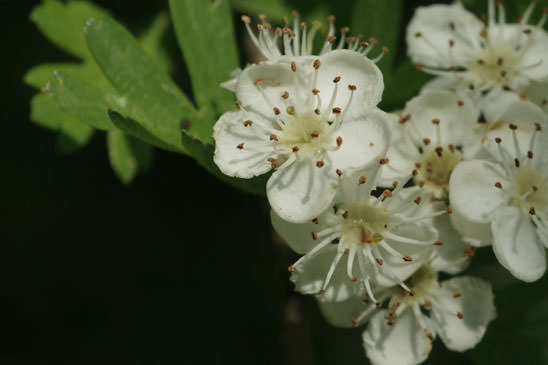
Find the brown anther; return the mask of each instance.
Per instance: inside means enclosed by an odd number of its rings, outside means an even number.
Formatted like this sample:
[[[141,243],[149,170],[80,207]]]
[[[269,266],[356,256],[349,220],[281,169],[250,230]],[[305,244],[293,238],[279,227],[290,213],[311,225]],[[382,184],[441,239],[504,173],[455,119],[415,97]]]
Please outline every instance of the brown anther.
[[[506,73],[507,75],[506,71],[501,71],[500,74],[502,77],[506,77]]]
[[[455,292],[454,290],[453,297],[454,298],[458,298],[462,296],[461,292],[457,290]]]
[[[423,144],[425,145],[429,145],[431,141],[429,138],[424,138],[423,140]]]
[[[316,232],[311,232],[311,235],[313,240],[317,240],[318,237]]]
[[[518,158],[515,158],[514,161],[515,167],[518,168],[520,167],[520,162]]]
[[[409,256],[405,255],[407,256],[403,256],[403,260],[406,262],[410,262],[414,260]]]
[[[261,32],[264,30],[264,26],[262,24],[258,24],[257,27],[258,31]]]
[[[416,64],[415,67],[417,71],[422,71],[423,66],[421,65],[423,64]]]
[[[468,85],[468,87],[470,90],[474,90],[475,88],[474,83],[473,85],[472,83]]]
[[[497,188],[502,189],[503,187],[501,183],[499,182],[497,182],[493,185]]]
[[[454,153],[455,149],[455,146],[453,144],[449,144],[448,146],[448,150],[449,149],[451,153]]]
[[[279,115],[281,112],[279,108],[275,107],[274,106],[273,111],[275,115]]]
[[[318,70],[321,64],[320,60],[318,59],[316,59],[315,61],[314,59],[313,66],[315,70]]]
[[[383,196],[386,197],[392,197],[393,195],[391,191],[389,190],[384,190],[383,192]]]
[[[380,301],[378,301],[374,304],[376,304],[376,308],[378,309],[382,307],[382,302]]]
[[[357,320],[353,319],[352,322],[352,323],[354,327],[358,327],[359,323]]]
[[[294,72],[296,72],[296,64],[293,60],[291,63],[291,70]]]
[[[537,192],[538,191],[538,187],[536,186],[532,186],[532,188],[533,192]]]
[[[311,137],[314,138],[315,138],[319,137],[319,133],[318,131],[314,131],[311,133]]]
[[[352,282],[356,282],[357,280],[357,278],[355,277],[351,277],[350,279]]]
[[[272,136],[271,134],[269,138],[270,140],[271,141],[278,141],[278,137],[276,135],[272,134]]]
[[[294,17],[299,18],[300,16],[299,12],[296,10],[292,10],[291,13]]]
[[[451,30],[455,30],[456,26],[455,28],[455,23],[452,21],[450,21],[449,24]]]
[[[312,94],[314,95],[318,95],[320,92],[320,90],[315,88],[316,89],[312,89]]]
[[[382,49],[382,53],[386,55],[387,54],[389,53],[389,48],[387,47],[383,47]]]
[[[383,158],[379,161],[380,165],[385,165],[389,163],[389,159],[390,158],[387,157]]]
[[[295,146],[293,147],[292,148],[292,152],[298,152],[299,151],[299,147]]]
[[[364,176],[360,176],[358,180],[358,184],[365,184],[366,180],[366,177]]]
[[[457,104],[458,104],[459,107],[462,107],[464,104],[464,102],[460,100],[459,100]]]
[[[346,41],[349,45],[353,43],[356,39],[356,37],[352,36],[354,37],[347,37]]]
[[[328,37],[327,38],[327,42],[331,43],[329,44],[333,44],[335,43],[337,38],[334,36],[330,36]]]
[[[246,15],[242,15],[241,18],[241,20],[245,23],[249,24],[251,21],[250,17]]]
[[[464,316],[460,311],[459,313],[458,311],[457,316],[459,319],[463,319],[464,317]]]
[[[342,216],[345,220],[347,218],[349,214],[348,211],[345,211],[342,215]]]
[[[343,252],[344,254],[348,254],[350,251],[350,249],[346,248]]]
[[[276,159],[274,158],[268,158],[267,161],[271,163],[273,166],[276,162]]]
[[[523,30],[523,33],[527,35],[528,35],[532,34],[532,30],[530,29],[527,29]]]
[[[340,30],[341,34],[345,34],[349,32],[350,30],[350,28],[346,26],[344,28],[343,26]]]
[[[289,272],[295,272],[295,268],[293,266],[289,266],[288,269]]]
[[[442,246],[443,244],[443,242],[438,240],[438,241],[433,242],[433,245],[438,246]]]
[[[484,63],[485,62],[481,59],[478,59],[477,62],[479,65],[483,65]]]
[[[244,147],[244,143],[241,143],[237,145],[238,150],[239,149],[243,149]]]
[[[275,33],[277,37],[281,37],[283,33],[281,28],[277,27],[275,30]]]
[[[337,168],[336,173],[339,177],[342,176],[343,173],[342,172],[339,168],[338,170]]]
[[[442,157],[443,148],[441,147],[436,147],[435,149],[435,153],[439,156],[437,157]]]
[[[242,102],[238,100],[235,102],[235,106],[240,107],[242,104]]]
[[[360,47],[365,48],[369,46],[369,43],[367,42],[360,42]]]
[[[325,290],[321,289],[323,290],[321,290],[316,294],[319,295],[323,295],[325,292]]]
[[[300,23],[301,27],[302,28],[306,28],[307,27],[307,23],[304,21]]]
[[[317,161],[316,163],[316,167],[320,168],[324,166],[325,164],[324,162],[320,160],[321,161]]]
[[[416,161],[415,166],[418,170],[419,169],[421,168],[422,164],[423,163],[417,162]]]
[[[370,37],[369,40],[370,43],[374,44],[378,44],[379,40],[374,37]]]
[[[421,180],[421,181],[418,182],[418,185],[421,189],[425,184],[425,182]]]
[[[434,336],[429,332],[425,332],[426,337],[431,341],[434,341]]]
[[[371,233],[364,228],[360,231],[360,242],[365,243],[373,243]]]
[[[333,80],[334,83],[338,83],[341,79],[341,77],[340,76],[336,76]]]
[[[500,144],[502,140],[501,139],[500,137],[496,137],[495,140],[496,143],[499,144]]]
[[[247,121],[243,121],[245,122],[243,123],[245,127],[252,126],[253,122],[250,120],[245,120]]]
[[[340,107],[336,107],[332,109],[332,113],[335,114],[340,114],[342,110],[341,109]]]
[[[548,104],[548,100],[545,98],[544,97],[541,101],[541,105],[547,105]]]
[[[415,296],[416,294],[415,290],[412,288],[411,289],[408,294],[411,296]]]
[[[392,185],[394,189],[395,188],[399,185],[399,182],[397,181],[393,181]]]
[[[533,151],[529,150],[527,153],[528,158],[531,159],[533,158]]]
[[[416,38],[420,38],[422,35],[422,33],[420,32],[416,32],[415,35]]]
[[[418,176],[418,172],[419,174],[418,170],[414,169],[412,172],[412,174],[414,177]]]
[[[288,91],[284,91],[282,95],[283,100],[284,99],[288,99],[289,97],[289,93]]]
[[[453,41],[455,40],[450,39],[449,41],[449,45],[450,47],[454,47],[455,42]]]
[[[338,136],[336,139],[337,146],[340,147],[342,144],[343,140],[341,136]]]
[[[414,201],[415,204],[419,205],[422,201],[422,197],[420,196],[418,196]]]
[[[313,220],[312,218],[312,223],[316,224],[320,223],[319,222],[318,218],[314,218]]]
[[[379,265],[383,265],[383,260],[381,258],[377,258],[375,259],[376,261]]]
[[[354,85],[348,85],[348,89],[351,91],[354,91],[358,88]]]
[[[423,307],[426,309],[427,309],[431,306],[431,302],[430,301],[426,301],[423,303]]]
[[[315,110],[314,108],[314,113],[318,115],[320,115],[320,111],[317,107]]]
[[[335,16],[333,15],[329,15],[327,18],[327,20],[331,23],[335,22]]]
[[[446,211],[448,214],[452,214],[453,212],[452,208],[449,206],[447,206],[446,209]]]
[[[282,20],[284,24],[285,28],[286,27],[289,25],[289,21],[287,17],[285,16],[283,16]]]
[[[535,130],[537,131],[541,131],[542,129],[541,125],[539,124],[541,123],[535,123]]]
[[[531,215],[535,215],[536,213],[535,208],[533,207],[531,207],[529,211],[530,216]]]
[[[474,256],[477,248],[473,247],[470,247],[470,248],[464,251],[464,255],[469,258],[475,257]]]
[[[401,117],[399,122],[401,123],[399,124],[404,124],[406,122],[411,119],[411,115],[409,114],[407,114]]]
[[[434,119],[432,119],[432,123],[435,125],[439,125],[440,121],[440,119],[436,118]]]

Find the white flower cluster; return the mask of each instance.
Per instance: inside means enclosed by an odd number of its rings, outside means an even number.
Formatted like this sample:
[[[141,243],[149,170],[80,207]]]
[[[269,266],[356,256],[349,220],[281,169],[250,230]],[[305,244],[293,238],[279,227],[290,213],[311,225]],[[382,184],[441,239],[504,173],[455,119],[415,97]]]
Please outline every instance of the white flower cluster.
[[[366,354],[374,364],[419,364],[426,359],[438,334],[450,350],[464,351],[478,344],[495,314],[491,285],[483,279],[462,276],[438,282],[438,272],[454,275],[465,270],[478,247],[492,245],[498,261],[516,277],[527,282],[540,278],[546,270],[545,249],[548,243],[548,118],[543,93],[548,91],[548,35],[541,29],[546,19],[546,11],[537,25],[528,25],[534,3],[517,24],[506,23],[502,5],[490,0],[487,25],[465,10],[460,3],[420,7],[409,24],[407,37],[410,56],[424,71],[441,76],[430,83],[397,114],[387,114],[378,108],[384,87],[382,74],[375,63],[388,51],[384,48],[375,59],[366,57],[378,43],[374,38],[366,42],[361,35],[349,37],[349,28],[343,28],[337,39],[332,17],[325,42],[319,54],[312,52],[318,23],[309,28],[295,13],[294,26],[274,29],[262,16],[256,36],[247,17],[242,17],[253,42],[267,60],[233,73],[234,78],[223,85],[236,93],[238,110],[224,113],[214,127],[216,165],[228,176],[250,178],[273,171],[266,186],[273,227],[301,258],[288,268],[299,293],[315,295],[327,320],[335,326],[349,327],[368,324],[362,336]]]

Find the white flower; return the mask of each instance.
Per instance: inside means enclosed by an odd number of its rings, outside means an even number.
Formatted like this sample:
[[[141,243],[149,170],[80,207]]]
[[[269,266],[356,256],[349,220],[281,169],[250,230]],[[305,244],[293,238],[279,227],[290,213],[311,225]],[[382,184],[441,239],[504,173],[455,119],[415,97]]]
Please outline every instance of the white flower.
[[[499,262],[517,278],[529,282],[539,279],[546,271],[546,256],[543,244],[548,247],[548,137],[544,130],[548,124],[548,116],[537,106],[528,102],[517,102],[509,106],[496,122],[490,124],[490,129],[485,139],[487,148],[495,162],[480,160],[467,161],[458,165],[453,172],[450,183],[450,195],[454,213],[475,225],[471,227],[465,224],[457,228],[468,231],[469,235],[483,235],[488,240],[491,233],[494,252]]]
[[[433,246],[441,244],[431,218],[443,214],[445,210],[433,212],[423,197],[423,191],[420,187],[402,188],[407,179],[394,184],[394,190],[386,190],[377,197],[371,194],[376,190],[380,168],[376,166],[362,175],[350,176],[342,179],[333,210],[329,209],[308,223],[294,224],[286,222],[273,212],[271,216],[273,225],[276,230],[297,253],[305,254],[288,269],[292,272],[291,278],[299,292],[306,294],[316,294],[319,300],[340,302],[358,293],[367,292],[371,300],[376,301],[372,290],[373,286],[385,286],[400,285],[405,289],[409,288],[402,282],[421,266],[431,255]]]
[[[423,71],[442,77],[433,81],[427,88],[467,90],[480,102],[485,91],[498,90],[503,87],[521,91],[532,82],[545,80],[548,76],[548,36],[542,28],[547,18],[546,11],[537,25],[529,23],[536,1],[532,1],[519,23],[506,23],[503,3],[489,0],[487,25],[463,8],[460,2],[449,5],[439,4],[418,8],[407,29],[407,42],[410,56],[414,62],[419,63]],[[498,7],[498,20],[496,15]]]
[[[338,175],[351,173],[364,168],[384,155],[389,144],[388,115],[374,107],[380,100],[383,89],[382,75],[376,65],[366,58],[347,50],[339,50],[314,59],[286,62],[268,62],[247,67],[240,75],[236,87],[236,93],[241,111],[224,113],[214,127],[214,137],[216,141],[214,160],[223,173],[234,177],[249,178],[275,170],[267,184],[267,195],[272,208],[283,218],[292,222],[305,222],[315,217],[331,204],[339,181]]]
[[[394,127],[392,133],[392,142],[387,154],[390,161],[385,167],[383,174],[385,184],[389,183],[395,179],[407,175],[411,170],[416,168],[417,173],[414,177],[415,184],[421,184],[438,199],[447,199],[447,194],[449,179],[453,169],[462,159],[474,157],[481,145],[481,139],[476,130],[478,126],[479,111],[468,97],[447,91],[428,91],[410,100],[406,105],[399,120]]]
[[[309,30],[307,22],[301,22],[298,12],[293,12],[293,29],[289,28],[289,20],[284,16],[284,27],[272,29],[271,25],[267,23],[264,15],[260,15],[261,23],[257,25],[258,33],[257,37],[251,28],[251,19],[247,16],[242,16],[242,20],[253,43],[265,58],[270,61],[277,60],[286,56],[291,57],[310,56],[314,55],[314,44],[317,31],[321,29],[323,24],[320,22],[313,22]],[[324,55],[334,50],[347,49],[355,52],[363,56],[367,56],[375,47],[378,43],[377,39],[370,37],[369,41],[365,41],[363,35],[359,34],[355,36],[348,36],[350,30],[347,26],[340,29],[341,36],[337,40],[334,22],[335,20],[334,16],[328,16],[329,30],[319,55]],[[377,63],[388,51],[387,47],[383,47],[381,53],[372,60]],[[280,40],[282,40],[280,49]]]
[[[356,326],[369,322],[368,326],[362,336],[366,354],[374,365],[409,365],[422,363],[428,356],[435,338],[438,334],[448,349],[455,351],[465,351],[474,347],[482,338],[490,321],[494,319],[496,315],[491,287],[489,283],[481,279],[467,276],[454,278],[438,283],[437,270],[440,268],[433,264],[423,266],[405,282],[413,290],[412,295],[398,287],[379,289],[375,292],[382,301],[388,301],[387,309],[381,309],[382,303],[373,303],[369,300],[356,297],[342,303],[321,303],[322,311],[330,323],[345,327]]]

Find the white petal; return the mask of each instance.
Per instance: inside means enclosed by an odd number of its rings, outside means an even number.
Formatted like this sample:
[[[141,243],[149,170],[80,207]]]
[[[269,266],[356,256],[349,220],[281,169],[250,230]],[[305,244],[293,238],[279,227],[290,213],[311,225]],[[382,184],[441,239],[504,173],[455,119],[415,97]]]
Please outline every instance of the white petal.
[[[269,118],[275,116],[273,109],[275,107],[279,108],[282,113],[280,117],[287,117],[286,110],[282,96],[285,91],[289,92],[291,102],[299,106],[303,97],[300,93],[306,90],[310,93],[311,87],[305,87],[309,84],[309,80],[312,67],[308,71],[301,67],[297,68],[297,72],[292,72],[290,63],[284,62],[266,62],[264,63],[247,66],[240,75],[236,87],[236,95],[238,99],[246,109],[254,111],[263,115]],[[308,112],[312,113],[312,109]]]
[[[295,290],[303,294],[318,294],[322,288],[330,267],[335,257],[337,250],[337,245],[332,245],[313,257],[307,260],[295,267],[295,272],[292,273],[290,279],[295,285]],[[360,283],[351,281],[346,272],[346,262],[348,254],[344,256],[338,264],[324,293],[316,296],[319,301],[336,302],[341,302],[348,299],[359,291],[360,287]]]
[[[328,53],[320,58],[321,65],[318,71],[318,82],[317,87],[320,91],[320,95],[322,99],[322,108],[325,108],[329,104],[335,85],[333,81],[335,77],[340,77],[338,88],[337,96],[334,102],[334,107],[340,107],[346,114],[347,118],[352,119],[361,114],[363,109],[376,106],[380,102],[384,86],[382,73],[376,65],[366,57],[362,56],[356,52],[348,50],[337,50]],[[356,86],[353,97],[353,101],[350,106],[349,110],[344,111],[350,96],[351,92],[348,88],[348,84]]]
[[[313,222],[311,221],[299,224],[287,222],[281,218],[271,209],[271,221],[273,226],[276,231],[287,243],[294,251],[300,254],[304,254],[309,251],[319,243],[319,241],[313,239],[312,232],[316,233],[333,226],[341,219],[340,216],[336,216],[330,209],[326,211],[317,217],[317,221]]]
[[[521,59],[519,67],[526,68],[522,72],[525,76],[532,80],[540,81],[545,80],[548,76],[548,62],[546,62],[547,53],[548,35],[542,28],[531,27],[532,34],[528,36],[530,42],[526,50]],[[532,65],[538,65],[534,67],[526,67]]]
[[[334,173],[336,169],[340,169],[345,174],[351,174],[368,166],[373,163],[379,163],[380,159],[384,156],[390,143],[390,131],[388,128],[388,115],[377,108],[371,110],[361,118],[344,122],[340,128],[332,134],[333,140],[331,144],[336,145],[335,139],[340,136],[343,142],[339,150],[327,153],[334,169],[330,173]]]
[[[460,3],[456,2],[450,5],[434,5],[417,8],[414,15],[409,24],[406,36],[409,55],[415,63],[421,63],[428,66],[448,68],[457,64],[463,65],[466,61],[468,53],[472,45],[471,40],[477,36],[483,27],[482,22],[469,12],[464,9]],[[449,52],[449,39],[455,42],[452,48],[452,57]],[[455,31],[449,26],[452,21],[455,26]],[[421,36],[417,37],[418,32]]]
[[[466,219],[454,209],[450,217],[451,224],[455,230],[459,232],[463,241],[475,247],[480,247],[489,245],[492,243],[491,224],[490,222],[478,223]]]
[[[423,328],[422,329],[411,308],[409,307],[404,310],[398,317],[394,326],[390,326],[385,318],[389,314],[387,310],[378,310],[371,319],[367,328],[362,335],[364,346],[367,356],[372,363],[376,365],[414,365],[423,362],[428,356],[432,347],[431,341],[427,338]],[[423,320],[430,327],[430,320],[424,315]],[[434,334],[433,329],[429,332]]]
[[[499,165],[487,161],[475,160],[461,162],[453,171],[450,181],[449,189],[452,209],[460,214],[467,220],[478,223],[482,223],[490,221],[494,211],[500,207],[508,203],[509,198],[504,191],[504,186],[511,186],[505,182],[505,173]],[[503,189],[495,187],[496,182],[501,182]]]
[[[483,98],[481,102],[480,107],[487,122],[497,121],[497,120],[501,119],[501,115],[505,110],[509,104],[520,100],[520,97],[518,93],[511,91],[507,91],[500,88],[496,88],[491,91]]]
[[[546,269],[546,258],[545,249],[536,234],[535,229],[526,211],[521,210],[517,207],[504,207],[495,213],[492,224],[493,240],[493,249],[500,263],[512,273],[517,278],[527,282],[531,282],[539,279],[544,273]]]
[[[214,126],[214,137],[216,143],[214,157],[214,161],[223,173],[230,176],[245,178],[251,178],[255,176],[263,174],[271,170],[272,164],[266,160],[274,155],[273,149],[266,152],[255,152],[247,148],[249,145],[258,146],[268,149],[269,143],[266,138],[262,140],[251,130],[258,127],[257,125],[248,127],[244,127],[244,121],[252,118],[254,124],[270,125],[271,122],[263,119],[259,116],[252,113],[236,112],[228,112],[223,114]],[[236,147],[243,142],[243,149]]]
[[[354,295],[349,299],[338,303],[324,302],[320,302],[319,305],[321,312],[329,324],[338,327],[349,328],[359,326],[367,322],[376,309],[375,305],[364,301],[361,296]],[[355,325],[354,321],[361,316],[363,317]]]
[[[532,82],[528,89],[526,91],[527,97],[533,102],[538,105],[542,107],[544,111],[548,112],[548,105],[545,100],[548,100],[548,80],[545,80],[541,82]]]
[[[296,161],[290,166],[274,172],[267,183],[267,196],[272,209],[284,220],[295,223],[304,223],[311,220],[321,214],[324,210],[328,208],[332,202],[336,192],[337,181],[334,176],[328,173],[330,166],[327,161],[324,167],[318,168],[313,160],[306,159],[301,159]]]
[[[490,321],[496,317],[496,312],[493,301],[493,295],[490,284],[486,281],[478,278],[465,276],[455,278],[442,282],[441,286],[433,296],[435,301],[432,307],[432,323],[448,349],[461,352],[473,348],[482,338]],[[458,318],[458,313],[462,313],[462,319]]]
[[[429,264],[437,271],[442,271],[453,275],[458,273],[467,268],[470,262],[465,254],[465,253],[470,247],[470,245],[464,242],[461,238],[460,234],[452,227],[449,214],[445,214],[434,219],[434,224],[439,234],[438,238],[443,244],[440,246],[436,246],[433,259]]]
[[[437,77],[427,82],[421,89],[420,93],[431,91],[457,91],[461,92],[466,91],[468,85],[456,77],[444,76],[442,77]]]
[[[236,87],[238,80],[239,77],[242,72],[242,69],[238,68],[234,70],[233,70],[230,75],[231,79],[222,83],[221,82],[221,87],[233,92],[236,92]]]
[[[479,118],[479,111],[471,100],[463,94],[447,91],[427,91],[412,99],[408,102],[402,114],[411,116],[411,119],[401,126],[407,129],[407,134],[412,137],[417,147],[423,145],[424,138],[430,139],[433,144],[437,144],[437,135],[438,127],[441,137],[440,145],[444,146],[451,144],[458,146],[468,141]],[[437,126],[433,124],[433,119],[439,119],[441,123]]]

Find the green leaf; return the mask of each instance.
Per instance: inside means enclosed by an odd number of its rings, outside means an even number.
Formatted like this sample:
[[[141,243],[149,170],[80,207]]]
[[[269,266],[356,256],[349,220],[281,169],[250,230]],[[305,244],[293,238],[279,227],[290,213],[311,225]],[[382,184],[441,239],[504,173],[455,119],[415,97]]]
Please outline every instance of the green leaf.
[[[203,141],[208,141],[212,139],[211,128],[200,123],[200,117],[186,97],[154,59],[149,56],[126,29],[112,19],[106,16],[99,19],[90,19],[86,22],[85,35],[88,46],[96,61],[105,75],[121,96],[127,100],[127,106],[125,112],[127,116],[142,123],[142,128],[161,141],[175,149],[181,150],[180,133],[180,122],[184,118],[191,120],[189,133]]]
[[[93,128],[81,123],[62,111],[57,103],[53,100],[51,96],[47,94],[36,94],[31,101],[31,120],[35,123],[51,130],[55,130],[59,132],[57,139],[56,150],[58,154],[66,154],[74,152],[85,146],[93,134]]]
[[[368,37],[374,37],[378,39],[381,46],[385,46],[389,48],[389,53],[385,55],[379,63],[379,67],[385,71],[391,70],[394,64],[395,57],[397,53],[398,44],[402,21],[403,9],[403,0],[356,0],[352,11],[353,15],[351,25],[353,34],[361,33]]]
[[[140,44],[147,53],[156,59],[159,64],[168,74],[172,74],[175,68],[174,62],[165,45],[164,42],[170,30],[170,19],[167,12],[159,12],[155,17],[151,25],[138,39]]]
[[[115,94],[104,91],[82,82],[62,72],[57,72],[54,80],[49,83],[46,89],[48,93],[52,95],[63,111],[89,126],[103,130],[110,130],[115,128],[110,119],[107,113],[108,109],[115,106],[121,109],[125,106],[126,101]]]
[[[116,174],[124,184],[128,184],[136,177],[139,171],[146,171],[149,169],[153,156],[154,149],[149,145],[128,135],[120,130],[115,130],[107,132],[107,143],[109,159],[111,166]]]
[[[170,8],[177,37],[185,59],[191,78],[194,95],[200,108],[206,111],[210,111],[212,106],[216,108],[216,113],[220,114],[228,109],[233,107],[234,97],[232,93],[220,87],[221,83],[230,79],[230,73],[239,66],[234,31],[232,23],[232,15],[228,0],[205,1],[187,0],[170,0]],[[210,114],[209,118],[211,123],[208,128],[212,128],[215,116]]]
[[[85,58],[89,55],[83,36],[82,29],[87,18],[92,17],[98,17],[106,13],[106,11],[90,3],[82,1],[74,2],[70,2],[65,5],[61,1],[55,0],[45,0],[43,3],[35,7],[31,13],[30,18],[37,26],[45,37],[51,42],[66,52],[76,57]]]

